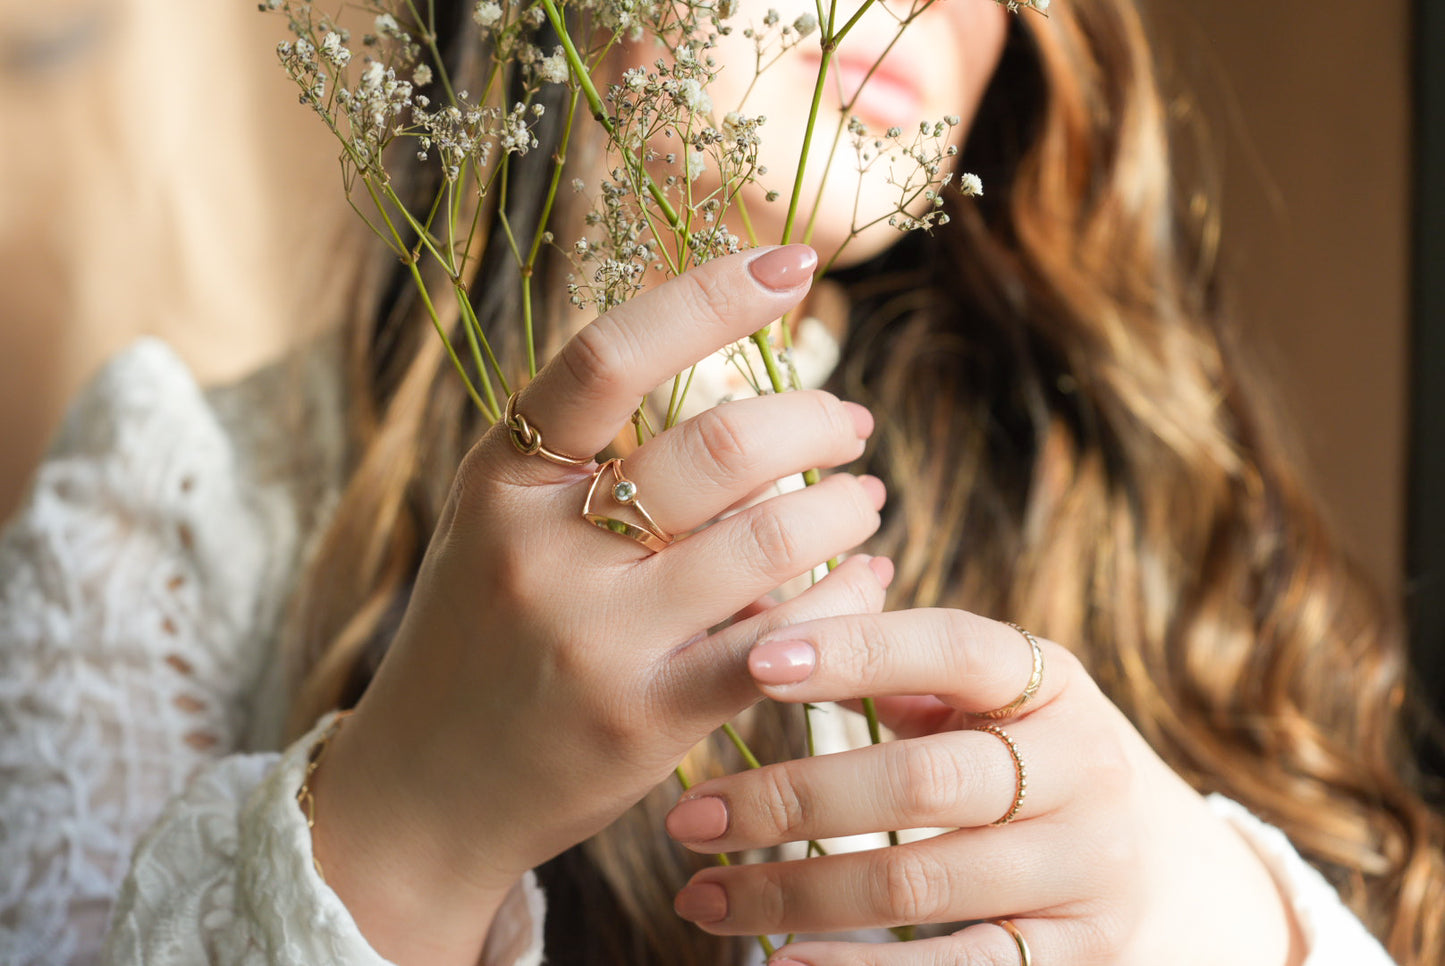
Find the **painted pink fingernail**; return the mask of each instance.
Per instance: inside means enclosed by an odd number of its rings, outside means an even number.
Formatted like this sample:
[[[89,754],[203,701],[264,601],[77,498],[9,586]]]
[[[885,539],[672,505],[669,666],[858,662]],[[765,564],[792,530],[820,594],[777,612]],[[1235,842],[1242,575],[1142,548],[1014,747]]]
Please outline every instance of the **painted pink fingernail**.
[[[882,481],[876,477],[869,475],[862,475],[857,478],[872,502],[875,510],[881,510],[887,499],[887,490]]]
[[[850,402],[842,403],[852,419],[858,439],[866,439],[870,437],[874,429],[875,421],[871,413],[866,407]]]
[[[763,685],[782,685],[795,684],[805,680],[810,676],[816,666],[816,652],[808,642],[794,640],[769,641],[756,647],[750,653],[748,659],[749,670],[755,680]]]
[[[674,909],[679,916],[692,922],[707,923],[717,922],[725,918],[728,912],[727,894],[723,887],[715,883],[704,882],[691,884],[682,889],[675,898]]]
[[[875,575],[884,589],[888,588],[892,583],[895,573],[895,566],[889,557],[875,557],[869,560],[868,565]]]
[[[727,808],[722,799],[715,797],[702,797],[681,802],[670,811],[665,820],[665,826],[669,835],[681,842],[705,842],[718,838],[727,831],[729,820]]]
[[[764,287],[776,292],[783,292],[798,288],[810,279],[817,265],[817,254],[809,246],[794,244],[773,249],[755,258],[748,263],[748,269],[756,281]]]

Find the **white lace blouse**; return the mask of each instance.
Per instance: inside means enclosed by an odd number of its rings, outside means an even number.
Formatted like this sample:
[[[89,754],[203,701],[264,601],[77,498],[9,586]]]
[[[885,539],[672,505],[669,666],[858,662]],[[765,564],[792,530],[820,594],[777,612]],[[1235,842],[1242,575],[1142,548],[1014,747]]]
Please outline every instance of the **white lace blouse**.
[[[333,360],[316,351],[225,388],[204,391],[165,343],[142,339],[109,362],[73,403],[23,505],[0,533],[0,963],[7,964],[327,964],[381,964],[338,899],[313,870],[308,829],[294,799],[314,732],[278,753],[284,699],[276,630],[304,545],[341,476],[341,407]],[[1212,802],[1259,850],[1291,899],[1311,945],[1310,966],[1370,966],[1391,960],[1280,834],[1226,799]],[[531,966],[542,961],[543,899],[530,877],[499,913],[483,960],[498,966]]]

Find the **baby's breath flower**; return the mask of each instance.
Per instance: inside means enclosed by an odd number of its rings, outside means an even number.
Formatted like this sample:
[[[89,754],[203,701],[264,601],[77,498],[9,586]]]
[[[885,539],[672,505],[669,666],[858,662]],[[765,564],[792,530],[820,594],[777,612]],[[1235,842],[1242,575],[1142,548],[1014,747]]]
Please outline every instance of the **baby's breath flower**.
[[[959,189],[964,196],[978,197],[983,195],[983,186],[980,178],[976,174],[966,172],[959,175]]]
[[[679,84],[676,96],[678,102],[688,109],[699,114],[706,114],[712,110],[712,100],[710,96],[703,88],[700,82],[694,78],[687,78]]]
[[[702,174],[706,167],[706,155],[701,151],[693,151],[688,153],[687,162],[687,179],[690,181],[696,181]]]
[[[473,20],[484,29],[489,28],[495,24],[501,19],[503,12],[501,7],[491,0],[478,0],[473,12]]]
[[[332,31],[325,35],[319,49],[323,56],[336,68],[345,68],[351,59],[351,51],[343,45],[342,39],[339,33]]]
[[[801,15],[793,22],[793,28],[797,33],[799,37],[806,37],[813,33],[818,27],[818,19],[814,13],[809,12]]]
[[[433,79],[433,73],[431,68],[425,64],[418,64],[413,72],[412,81],[413,85],[417,87],[422,87],[431,83]],[[418,106],[425,106],[423,103]]]
[[[545,83],[561,84],[567,81],[569,74],[569,68],[562,48],[557,47],[552,55],[542,58],[537,65],[537,78]]]

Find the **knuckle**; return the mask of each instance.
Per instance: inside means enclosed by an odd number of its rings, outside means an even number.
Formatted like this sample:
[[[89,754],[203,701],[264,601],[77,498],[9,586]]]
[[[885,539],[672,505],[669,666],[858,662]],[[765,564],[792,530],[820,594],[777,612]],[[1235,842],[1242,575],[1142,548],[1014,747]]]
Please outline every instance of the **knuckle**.
[[[842,402],[835,394],[822,390],[813,390],[808,393],[815,407],[815,416],[824,426],[829,433],[847,439],[857,438],[853,422]]]
[[[793,841],[800,836],[806,817],[804,805],[792,767],[786,763],[757,771],[760,782],[761,813],[767,825],[766,831],[779,842]]]
[[[899,750],[895,788],[899,788],[903,804],[909,815],[919,820],[919,824],[941,825],[948,824],[947,819],[956,812],[965,782],[959,761],[951,748],[938,741],[898,742],[891,746]]]
[[[935,921],[946,906],[947,870],[925,850],[900,847],[882,850],[878,860],[883,866],[874,879],[884,891],[879,905],[891,924],[918,924]]]
[[[696,270],[682,274],[676,280],[680,285],[679,294],[686,304],[686,311],[705,323],[710,322],[722,325],[735,316],[741,307],[739,294],[722,273],[704,270]]]
[[[782,870],[776,866],[761,865],[755,866],[757,877],[755,892],[756,912],[763,931],[771,932],[788,922],[789,906],[787,889],[782,877]]]
[[[560,362],[571,376],[581,392],[598,397],[606,396],[617,386],[622,374],[627,368],[627,354],[618,340],[619,326],[606,324],[604,318],[584,328],[565,344],[559,354]]]
[[[1115,963],[1124,951],[1136,925],[1121,913],[1101,913],[1077,919],[1071,944],[1078,954],[1078,961],[1088,963]]]
[[[712,471],[710,475],[724,483],[743,480],[756,463],[753,452],[747,445],[747,436],[737,417],[728,412],[728,406],[720,406],[701,415],[687,424],[691,429],[698,457],[706,460]]]
[[[785,572],[794,566],[799,554],[799,548],[795,537],[785,522],[773,512],[765,509],[752,517],[749,527],[749,536],[754,545],[755,551],[763,566],[771,573]]]

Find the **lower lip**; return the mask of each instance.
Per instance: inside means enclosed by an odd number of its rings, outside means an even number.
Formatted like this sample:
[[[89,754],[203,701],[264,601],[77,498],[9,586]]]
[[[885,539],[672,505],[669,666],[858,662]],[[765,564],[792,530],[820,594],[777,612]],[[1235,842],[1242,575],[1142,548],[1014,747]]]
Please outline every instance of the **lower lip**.
[[[920,122],[923,108],[923,99],[918,89],[892,75],[877,71],[868,77],[868,66],[835,62],[831,66],[839,80],[845,103],[851,97],[853,102],[850,112],[869,122],[886,127],[896,126],[907,127]]]

